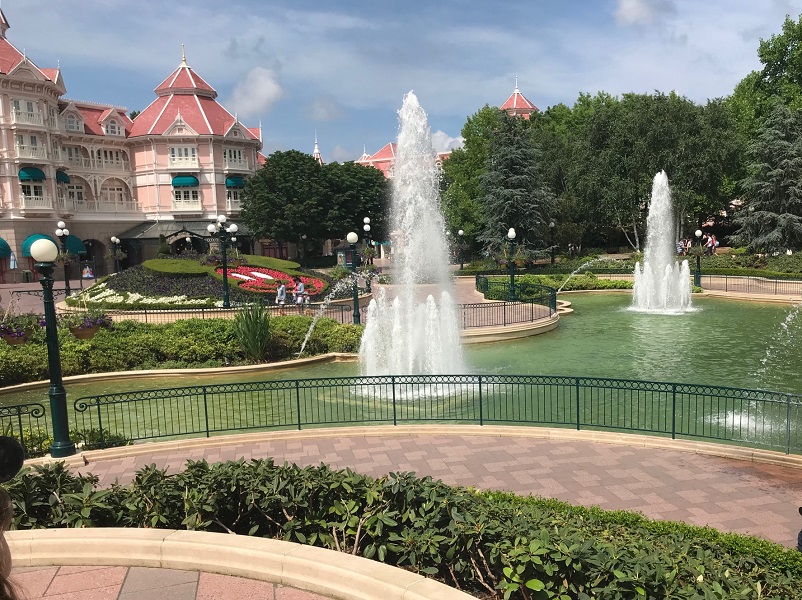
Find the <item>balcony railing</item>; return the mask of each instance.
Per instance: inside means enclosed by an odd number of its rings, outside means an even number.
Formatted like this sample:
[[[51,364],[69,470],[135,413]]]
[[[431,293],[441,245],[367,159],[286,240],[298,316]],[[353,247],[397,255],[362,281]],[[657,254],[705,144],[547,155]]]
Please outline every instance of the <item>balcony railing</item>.
[[[20,209],[26,210],[39,209],[53,209],[53,202],[51,197],[47,195],[43,195],[39,196],[22,194],[20,197]]]
[[[180,200],[172,199],[172,211],[183,211],[190,212],[188,211],[198,212],[202,210],[202,204],[200,200]]]
[[[225,158],[225,169],[242,170],[249,170],[248,161],[244,159],[237,159]]]
[[[47,160],[48,158],[46,148],[39,146],[17,145],[15,149],[17,158],[21,158],[43,160]]]
[[[67,164],[74,167],[84,168],[88,169],[92,167],[92,162],[90,158],[81,157],[77,156],[67,156],[66,161]]]
[[[104,159],[96,161],[97,167],[101,169],[108,170],[130,170],[130,164],[127,160],[123,159]]]
[[[38,112],[16,111],[12,111],[12,123],[45,126],[45,118],[43,114]]]
[[[199,168],[199,163],[197,157],[170,157],[168,164],[170,168]]]
[[[132,200],[116,200],[104,198],[101,195],[101,198],[96,200],[87,200],[84,205],[84,210],[96,212],[133,212],[139,210],[136,201]]]

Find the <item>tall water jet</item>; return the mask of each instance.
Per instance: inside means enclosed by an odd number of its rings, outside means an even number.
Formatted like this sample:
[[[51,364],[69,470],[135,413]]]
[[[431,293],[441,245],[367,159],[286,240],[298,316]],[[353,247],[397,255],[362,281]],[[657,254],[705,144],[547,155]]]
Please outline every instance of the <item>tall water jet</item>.
[[[643,262],[635,265],[632,309],[637,311],[669,314],[691,311],[690,269],[686,259],[680,265],[676,259],[676,231],[670,190],[666,173],[662,171],[654,177],[646,231],[646,241]]]
[[[460,374],[466,372],[461,344],[459,324],[448,257],[448,247],[439,196],[440,175],[436,163],[427,116],[413,92],[405,96],[399,115],[399,131],[394,175],[391,214],[393,258],[391,274],[393,284],[389,290],[380,289],[368,307],[367,320],[360,347],[360,367],[363,375],[402,374]]]

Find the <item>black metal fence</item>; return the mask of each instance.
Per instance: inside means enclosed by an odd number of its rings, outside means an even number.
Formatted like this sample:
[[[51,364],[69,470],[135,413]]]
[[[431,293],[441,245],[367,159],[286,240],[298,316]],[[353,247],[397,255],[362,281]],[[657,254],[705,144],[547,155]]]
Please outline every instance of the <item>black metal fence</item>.
[[[123,439],[135,441],[175,437],[210,436],[224,432],[368,424],[450,423],[535,425],[644,433],[675,438],[712,440],[802,455],[802,399],[799,395],[747,389],[619,379],[555,376],[456,375],[452,376],[388,376],[309,379],[197,386],[102,395],[77,399],[70,414],[70,429],[91,433],[97,447],[116,445]],[[3,407],[0,418],[4,431],[28,444],[47,430],[47,416],[42,404]]]
[[[556,289],[546,286],[517,280],[514,284],[514,297],[516,302],[529,303],[548,307],[552,313],[556,311]],[[488,299],[506,301],[510,298],[510,283],[506,280],[491,279],[483,275],[475,275],[475,288]]]

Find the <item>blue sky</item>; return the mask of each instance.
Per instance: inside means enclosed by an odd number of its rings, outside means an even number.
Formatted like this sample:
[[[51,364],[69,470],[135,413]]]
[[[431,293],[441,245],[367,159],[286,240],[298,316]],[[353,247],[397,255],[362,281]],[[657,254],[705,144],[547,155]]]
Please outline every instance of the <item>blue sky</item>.
[[[759,68],[756,51],[760,40],[779,32],[786,13],[796,19],[802,11],[802,0],[408,0],[404,2],[349,0],[192,0],[181,2],[146,0],[5,0],[1,6],[11,26],[7,38],[41,67],[55,67],[59,61],[70,98],[120,105],[142,111],[155,97],[152,90],[179,65],[183,42],[188,63],[218,91],[220,101],[248,126],[263,125],[265,152],[284,148],[311,152],[316,130],[324,160],[351,160],[360,156],[364,144],[370,154],[397,136],[397,111],[406,92],[413,89],[428,114],[438,150],[456,144],[465,119],[486,104],[499,105],[511,94],[517,74],[521,91],[541,109],[562,102],[572,106],[579,93],[676,91],[697,102],[728,95],[747,72]]]

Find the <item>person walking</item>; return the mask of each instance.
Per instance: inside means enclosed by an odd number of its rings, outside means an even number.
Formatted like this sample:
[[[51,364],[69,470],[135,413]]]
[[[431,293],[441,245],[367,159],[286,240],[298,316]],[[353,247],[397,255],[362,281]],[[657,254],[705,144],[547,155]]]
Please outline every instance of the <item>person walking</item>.
[[[277,289],[276,304],[280,306],[279,314],[282,315],[284,314],[284,306],[286,302],[286,286],[283,281],[279,281],[279,285]]]

